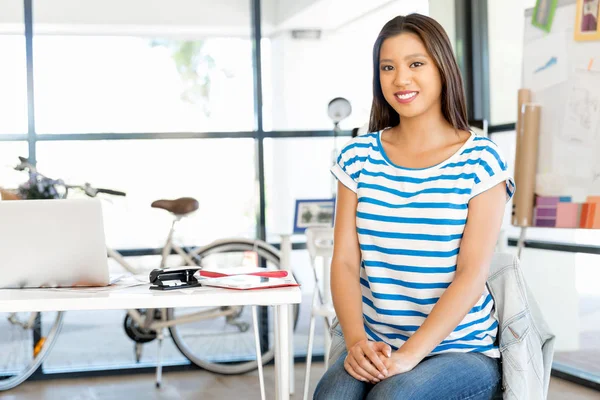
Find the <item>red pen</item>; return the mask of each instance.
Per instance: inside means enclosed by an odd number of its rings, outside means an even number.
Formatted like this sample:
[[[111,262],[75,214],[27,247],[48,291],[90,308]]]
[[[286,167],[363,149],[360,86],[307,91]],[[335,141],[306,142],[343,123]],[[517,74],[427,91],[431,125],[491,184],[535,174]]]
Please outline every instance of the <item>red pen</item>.
[[[282,270],[270,271],[249,273],[231,274],[225,274],[213,271],[208,271],[200,270],[199,272],[200,276],[210,278],[224,277],[228,276],[243,275],[247,275],[264,277],[279,278],[283,278],[288,276],[288,271]]]

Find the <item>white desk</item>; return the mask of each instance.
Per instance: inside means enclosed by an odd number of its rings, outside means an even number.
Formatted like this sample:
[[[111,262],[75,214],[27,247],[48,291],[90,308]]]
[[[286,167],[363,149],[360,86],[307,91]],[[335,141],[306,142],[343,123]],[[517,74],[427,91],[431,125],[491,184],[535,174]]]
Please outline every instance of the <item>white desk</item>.
[[[274,306],[276,322],[275,341],[276,398],[282,400],[289,399],[290,366],[289,305],[301,303],[301,292],[299,287],[243,291],[212,288],[199,288],[171,291],[159,291],[149,290],[149,284],[110,291],[94,292],[78,289],[55,291],[40,289],[0,290],[0,312],[67,311],[154,308],[197,307],[252,305]]]

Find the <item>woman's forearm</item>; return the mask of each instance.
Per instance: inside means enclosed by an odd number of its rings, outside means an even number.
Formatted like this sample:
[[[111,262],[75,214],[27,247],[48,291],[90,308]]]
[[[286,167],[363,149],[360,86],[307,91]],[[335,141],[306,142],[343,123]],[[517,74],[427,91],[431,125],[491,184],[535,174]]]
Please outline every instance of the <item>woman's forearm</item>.
[[[485,278],[481,273],[464,271],[462,274],[458,273],[453,281],[440,298],[422,325],[405,343],[398,351],[411,358],[417,363],[430,354],[459,324],[477,302],[484,290]]]
[[[341,262],[337,262],[333,261],[331,269],[331,286],[333,302],[337,317],[341,325],[345,340],[348,349],[358,342],[367,338],[363,323],[362,304],[362,294],[360,286],[360,281],[359,268],[352,266],[348,266]]]

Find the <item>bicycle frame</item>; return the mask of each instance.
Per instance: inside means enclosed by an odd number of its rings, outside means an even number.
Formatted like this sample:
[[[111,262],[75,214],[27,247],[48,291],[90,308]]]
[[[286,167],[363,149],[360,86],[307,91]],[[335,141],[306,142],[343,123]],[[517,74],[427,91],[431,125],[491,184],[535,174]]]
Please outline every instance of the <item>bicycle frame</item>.
[[[165,315],[163,314],[161,319],[159,320],[154,319],[153,313],[146,313],[143,317],[136,309],[128,310],[126,311],[136,323],[148,330],[157,331],[179,324],[190,323],[225,316],[225,317],[235,315],[238,311],[233,307],[220,308],[220,307],[202,311],[171,320],[167,320]]]

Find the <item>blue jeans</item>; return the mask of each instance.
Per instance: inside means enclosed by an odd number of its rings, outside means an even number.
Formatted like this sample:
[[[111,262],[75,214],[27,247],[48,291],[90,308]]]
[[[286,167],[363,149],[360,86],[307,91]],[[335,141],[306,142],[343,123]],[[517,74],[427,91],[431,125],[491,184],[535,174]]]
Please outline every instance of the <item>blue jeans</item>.
[[[405,400],[409,399],[420,400],[433,400],[470,399],[474,400],[491,399],[500,390],[501,382],[501,367],[499,359],[490,358],[480,353],[447,353],[427,357],[412,370],[406,373],[393,376],[375,384],[358,381],[345,371],[344,363],[347,353],[344,349],[340,357],[329,368],[319,382],[315,390],[314,399],[323,400],[363,400]]]

